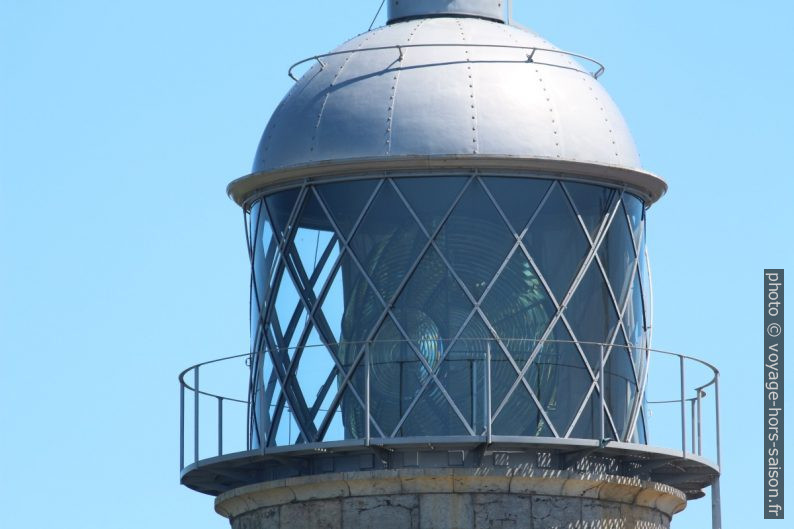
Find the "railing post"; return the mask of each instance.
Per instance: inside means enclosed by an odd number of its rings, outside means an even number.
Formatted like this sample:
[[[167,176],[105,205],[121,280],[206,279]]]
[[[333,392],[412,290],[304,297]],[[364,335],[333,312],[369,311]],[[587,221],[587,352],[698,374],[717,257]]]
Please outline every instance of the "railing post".
[[[199,460],[199,366],[196,366],[194,372],[194,463]]]
[[[218,456],[223,455],[223,397],[217,397],[218,403]]]
[[[717,458],[717,462],[721,472],[722,471],[721,464],[721,445],[720,422],[720,393],[719,384],[720,376],[718,371],[715,375],[715,399],[716,421],[716,438]]]
[[[697,398],[697,441],[698,439],[697,448],[697,454],[702,457],[702,402],[703,390],[699,387]]]
[[[180,470],[184,469],[184,465],[185,421],[184,415],[185,407],[185,388],[184,383],[180,378]]]
[[[691,419],[691,443],[692,453],[696,453],[696,444],[697,446],[696,434],[697,430],[696,425],[696,400],[694,397],[691,401],[690,411]]]
[[[599,368],[600,408],[600,440],[602,443],[605,439],[605,397],[604,368],[604,349],[603,345],[600,345],[600,364]]]
[[[681,447],[684,459],[686,457],[686,431],[685,408],[685,360],[683,356],[679,356],[680,372],[680,395],[681,427]]]
[[[720,479],[718,475],[713,481],[711,494],[712,502],[712,529],[721,529],[721,508]],[[716,436],[717,462],[720,473],[722,472],[721,461],[721,456],[720,417],[720,398],[719,381],[720,377],[719,372],[715,372],[715,400],[716,422]]]
[[[268,422],[272,421],[271,420],[269,404],[265,400],[265,367],[266,355],[269,355],[268,350],[263,349],[257,356],[256,361],[259,363],[257,367],[258,376],[255,380],[257,401],[254,406],[254,418],[256,416],[257,434],[261,451],[264,456],[269,440],[265,436],[269,434],[269,430],[266,432],[264,416],[268,416]],[[259,415],[257,416],[257,409]]]
[[[371,439],[370,423],[371,421],[371,394],[370,389],[371,353],[370,345],[366,343],[365,360],[365,369],[366,367],[365,376],[365,405],[366,409],[365,412],[366,416],[365,429],[365,445],[370,447]]]
[[[490,446],[492,442],[492,407],[491,384],[491,344],[488,340],[486,352],[486,394],[487,426],[486,432],[487,442]]]
[[[251,450],[252,446],[252,412],[253,408],[252,406],[254,386],[253,387],[254,382],[251,377],[254,369],[253,364],[253,359],[250,355],[246,361],[246,364],[249,369],[249,387],[248,396],[246,404],[246,450]]]

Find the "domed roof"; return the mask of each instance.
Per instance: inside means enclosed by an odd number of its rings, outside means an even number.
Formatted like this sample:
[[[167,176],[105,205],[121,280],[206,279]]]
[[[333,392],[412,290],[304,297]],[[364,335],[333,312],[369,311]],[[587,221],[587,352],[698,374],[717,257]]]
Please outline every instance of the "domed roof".
[[[619,109],[591,72],[599,67],[559,50],[538,35],[519,27],[474,17],[441,16],[410,19],[381,27],[353,38],[330,53],[312,59],[312,65],[293,86],[275,110],[263,134],[254,163],[254,172],[268,172],[326,162],[442,156],[578,162],[642,172],[634,142]],[[645,193],[655,201],[667,188],[659,178],[646,174],[659,182]]]

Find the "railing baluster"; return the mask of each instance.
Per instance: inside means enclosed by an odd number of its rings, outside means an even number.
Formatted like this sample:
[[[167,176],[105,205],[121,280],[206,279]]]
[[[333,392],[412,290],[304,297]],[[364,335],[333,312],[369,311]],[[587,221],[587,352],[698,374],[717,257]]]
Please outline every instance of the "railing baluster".
[[[691,428],[691,441],[692,453],[696,453],[696,447],[697,442],[696,437],[697,428],[696,430],[696,413],[695,409],[696,403],[696,399],[693,398],[690,402]]]
[[[180,380],[180,470],[184,469],[185,435],[185,419],[184,415],[185,409],[185,388],[184,384],[182,380]]]
[[[489,341],[485,351],[485,406],[489,416],[486,418],[488,426],[486,429],[486,439],[488,444],[490,444],[493,437],[491,421],[492,423],[491,396],[491,342]]]
[[[702,457],[702,415],[701,411],[702,407],[702,400],[703,390],[699,388],[697,398],[697,437],[698,441],[697,450],[697,454]]]
[[[721,472],[721,445],[720,422],[720,391],[719,386],[720,376],[718,371],[715,376],[715,403],[716,425],[716,438],[717,458],[717,462]]]
[[[196,366],[194,372],[194,463],[199,461],[199,366]]]
[[[365,390],[366,394],[365,396],[366,412],[365,435],[366,439],[365,442],[366,446],[370,446],[371,436],[370,426],[371,418],[370,412],[371,412],[370,391],[371,349],[367,343],[365,354],[365,365],[366,369],[365,376]]]
[[[218,456],[224,455],[223,454],[223,397],[217,397],[218,403]]]
[[[679,356],[680,370],[680,401],[681,423],[681,448],[683,453],[683,457],[686,458],[686,431],[685,408],[685,360],[683,356]]]
[[[605,441],[605,412],[606,408],[605,403],[605,394],[604,371],[604,349],[603,345],[600,345],[600,364],[599,368],[600,408],[600,442]]]

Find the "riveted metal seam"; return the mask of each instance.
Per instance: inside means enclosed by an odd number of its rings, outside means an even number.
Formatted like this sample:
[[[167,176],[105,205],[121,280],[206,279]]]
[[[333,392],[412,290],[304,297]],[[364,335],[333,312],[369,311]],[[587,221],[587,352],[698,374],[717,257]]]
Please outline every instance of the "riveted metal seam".
[[[581,80],[586,83],[588,87],[589,94],[593,99],[595,103],[599,108],[604,121],[602,123],[607,131],[607,136],[610,142],[609,148],[610,148],[614,151],[615,157],[620,158],[620,153],[616,138],[614,134],[614,129],[612,124],[609,120],[609,115],[605,107],[605,102],[598,96],[594,92],[593,86],[597,81],[584,75]]]
[[[399,76],[402,70],[405,51],[400,48],[399,65],[392,77],[392,85],[387,108],[386,127],[385,155],[389,156],[391,154],[392,138],[394,111],[399,80]],[[424,23],[426,19],[421,19],[410,32],[406,42],[409,43],[412,41],[415,34]]]
[[[318,139],[322,118],[329,98],[332,90],[347,64],[354,55],[355,57],[355,50],[351,50],[351,52],[345,55],[345,57],[343,61],[328,87],[317,117],[317,119],[311,140],[310,152],[314,152],[317,147]],[[370,33],[366,33],[364,37],[356,48],[356,50],[361,49],[366,42],[370,39],[372,35],[380,31],[381,27]]]
[[[472,153],[476,155],[479,151],[478,120],[476,104],[476,93],[474,87],[474,77],[473,79],[474,70],[472,69],[470,51],[468,48],[464,48],[464,52],[466,61],[466,70],[468,87],[469,87],[472,136]],[[463,44],[467,43],[467,39],[465,33],[463,24],[460,19],[456,19],[460,34]]]

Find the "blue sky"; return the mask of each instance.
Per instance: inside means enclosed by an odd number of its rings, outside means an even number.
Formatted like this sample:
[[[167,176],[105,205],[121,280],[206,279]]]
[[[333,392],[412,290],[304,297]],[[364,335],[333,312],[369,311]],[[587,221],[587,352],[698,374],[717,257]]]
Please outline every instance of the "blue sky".
[[[272,111],[291,83],[285,70],[296,60],[327,50],[368,27],[378,0],[266,2],[41,1],[0,0],[0,455],[0,526],[222,528],[227,522],[213,513],[211,499],[178,486],[178,371],[194,362],[248,351],[248,268],[241,212],[225,195],[225,184],[249,171],[258,139]],[[793,189],[790,167],[792,135],[791,2],[679,1],[664,2],[515,0],[514,18],[563,48],[595,57],[608,66],[602,81],[626,115],[646,168],[666,178],[671,191],[649,211],[648,231],[655,290],[655,346],[697,355],[717,364],[723,372],[723,499],[726,528],[762,525],[762,268],[792,265]],[[673,521],[675,528],[707,526],[708,502],[699,500]]]

